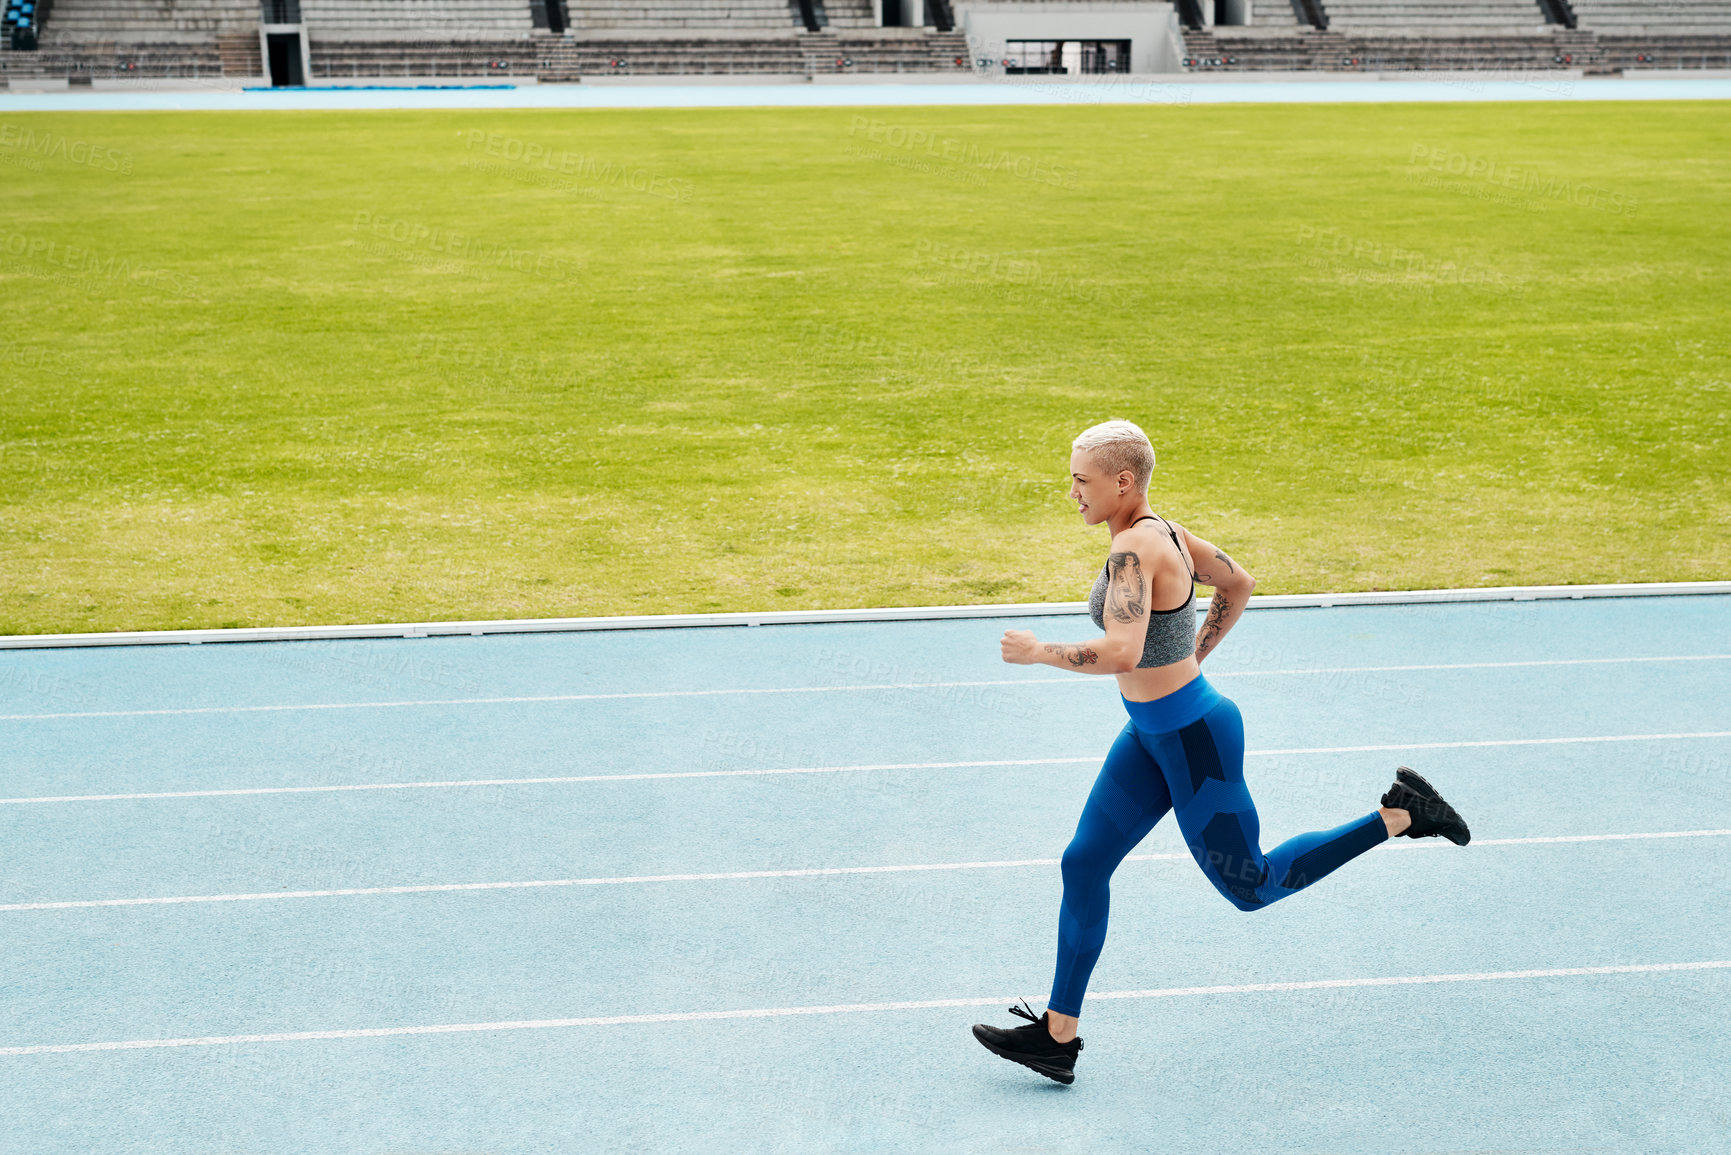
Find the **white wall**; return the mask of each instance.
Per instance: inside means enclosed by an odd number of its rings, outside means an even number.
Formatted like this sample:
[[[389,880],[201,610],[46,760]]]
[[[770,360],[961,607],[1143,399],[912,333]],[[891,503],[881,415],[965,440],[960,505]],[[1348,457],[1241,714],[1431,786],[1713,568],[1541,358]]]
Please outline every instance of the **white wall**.
[[[966,34],[974,58],[1002,59],[1007,40],[1127,40],[1131,41],[1130,72],[1134,73],[1174,73],[1182,71],[1183,46],[1174,4],[1160,0],[1109,0],[1103,3],[1086,0],[959,0],[954,5],[959,28]]]

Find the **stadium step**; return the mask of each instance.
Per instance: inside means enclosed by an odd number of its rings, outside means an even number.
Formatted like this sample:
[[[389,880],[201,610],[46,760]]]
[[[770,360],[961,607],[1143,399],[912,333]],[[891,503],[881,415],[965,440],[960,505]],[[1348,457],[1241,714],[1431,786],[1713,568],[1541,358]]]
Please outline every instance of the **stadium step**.
[[[1518,34],[1543,31],[1546,23],[1543,11],[1535,0],[1324,0],[1329,19],[1328,29],[1344,32],[1361,32],[1431,34]]]
[[[1731,69],[1731,33],[1709,36],[1682,34],[1614,34],[1600,33],[1596,37],[1600,68],[1618,72],[1624,69]]]
[[[7,80],[66,79],[81,82],[94,78],[109,79],[192,79],[217,78],[227,75],[214,40],[176,43],[152,40],[148,41],[100,41],[54,45],[45,42],[37,52],[0,52],[0,75]]]
[[[527,39],[533,31],[528,0],[299,0],[301,19],[310,37],[316,35],[328,39],[377,39],[395,41],[414,39],[445,40],[471,39],[476,40]]]
[[[220,34],[216,38],[217,52],[223,76],[258,78],[263,76],[263,66],[259,34],[255,33]]]
[[[845,62],[851,59],[843,55],[840,38],[832,33],[813,33],[807,32],[798,37],[806,75],[817,75],[821,73],[840,72],[844,70]]]
[[[222,34],[257,33],[261,12],[255,0],[55,0],[43,27],[42,43],[45,48],[65,43],[104,42],[174,43],[200,40]]]
[[[804,27],[797,2],[789,0],[647,0],[580,0],[569,7],[573,30],[580,35],[618,30],[715,31],[783,31]]]
[[[645,75],[827,75],[859,73],[956,71],[968,68],[969,56],[965,35],[908,29],[908,35],[879,35],[875,31],[856,34],[821,33],[762,40],[735,38],[625,39],[537,37],[539,78],[546,82],[581,80],[586,77]],[[320,66],[321,50],[315,42],[315,75]],[[353,60],[352,46],[344,46]],[[473,74],[444,72],[446,76]]]
[[[1647,0],[1572,0],[1579,28],[1623,36],[1634,34],[1667,35],[1731,35],[1731,0],[1667,0],[1662,4]]]
[[[1568,68],[1596,72],[1606,67],[1598,39],[1594,34],[1554,28],[1549,35],[1509,37],[1455,35],[1420,37],[1306,30],[1292,36],[1234,35],[1218,29],[1185,31],[1186,67],[1193,70],[1377,72],[1433,70],[1530,73]],[[1693,50],[1709,58],[1718,47],[1696,43]]]

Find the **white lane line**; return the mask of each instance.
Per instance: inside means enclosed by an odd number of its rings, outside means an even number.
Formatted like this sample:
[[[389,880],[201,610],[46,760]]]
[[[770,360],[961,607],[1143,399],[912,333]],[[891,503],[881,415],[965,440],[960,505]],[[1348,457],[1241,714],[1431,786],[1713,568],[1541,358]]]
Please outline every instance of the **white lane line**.
[[[1494,747],[1506,747],[1563,744],[1602,743],[1688,739],[1714,739],[1731,737],[1731,731],[1702,732],[1632,735],[1456,741],[1263,750],[1246,752],[1246,756],[1298,755]]]
[[[1704,655],[1652,656],[1533,660],[1500,662],[1444,663],[1329,668],[1308,667],[1266,670],[1209,670],[1208,677],[1243,676],[1302,675],[1519,668],[1641,663],[1719,661],[1731,659],[1731,653]]]
[[[347,1039],[421,1035],[786,1017],[791,1016],[987,1006],[1016,1001],[1016,996],[987,997],[667,1013],[275,1033],[0,1047],[1,1056]],[[1298,992],[1315,990],[1715,970],[1731,968],[1731,960],[1703,961],[1301,981],[1100,992],[1090,992],[1089,999],[1132,999]]]
[[[282,898],[307,898],[514,889],[779,878],[1022,867],[1060,865],[1060,858],[948,863],[794,869],[498,882],[418,885],[291,892],[287,891],[198,896],[0,904],[0,912],[37,910],[264,900]],[[1186,860],[1189,855],[1173,854],[1128,855],[1128,860]]]
[[[1061,865],[1058,858],[769,870],[468,883],[405,885],[381,887],[65,901],[0,904],[0,912],[210,903],[339,897],[664,883],[991,869]],[[1502,846],[1731,836],[1731,829],[1640,833],[1620,833],[1474,840],[1473,846]],[[1130,854],[1125,861],[1189,861],[1187,853]],[[1421,849],[1426,843],[1394,843],[1396,850]]]
[[[862,771],[1028,766],[1101,762],[1102,754],[1085,757],[886,764],[868,764],[841,766],[643,773],[548,777],[249,788],[192,791],[75,796],[3,798],[0,804],[106,801],[269,794],[290,794],[352,791],[553,784],[687,778],[808,774]]]
[[[876,771],[1093,764],[1102,762],[1103,753],[1074,757],[883,764],[860,764],[837,766],[658,772],[542,777],[214,789],[207,790],[0,798],[0,805],[15,805],[363,791],[456,788],[700,778],[748,777]],[[1606,743],[1729,738],[1731,730],[1656,734],[1458,741],[1257,750],[1246,751],[1245,757],[1280,756],[1589,743]]]
[[[1473,845],[1528,845],[1558,843],[1595,842],[1633,840],[1731,836],[1731,829],[1638,833],[1616,833],[1564,836],[1545,836],[1505,839],[1484,839],[1474,840]],[[1425,845],[1424,843],[1413,843],[1415,847]],[[1430,845],[1442,845],[1440,841]]]
[[[1292,991],[1545,978],[1723,969],[1731,968],[1731,959],[1693,962],[1540,969],[1498,972],[1485,972],[1309,981],[1205,987],[1157,989],[1090,993],[1089,999],[1130,999],[1197,995]]]
[[[247,713],[537,703],[755,695],[802,694],[1006,686],[1073,682],[1077,678],[1025,678],[994,680],[795,687],[626,692],[446,699],[149,709],[0,715],[0,721],[88,718],[238,714]]]
[[[721,696],[893,691],[1056,684],[1104,685],[1099,679],[1068,677],[796,687],[683,690],[362,702],[173,708],[0,715],[0,721],[235,714],[266,712],[403,708],[467,705],[514,704]],[[1253,670],[1210,670],[1209,677],[1298,676],[1616,664],[1731,660],[1731,654],[1696,655],[1563,659],[1499,662]]]

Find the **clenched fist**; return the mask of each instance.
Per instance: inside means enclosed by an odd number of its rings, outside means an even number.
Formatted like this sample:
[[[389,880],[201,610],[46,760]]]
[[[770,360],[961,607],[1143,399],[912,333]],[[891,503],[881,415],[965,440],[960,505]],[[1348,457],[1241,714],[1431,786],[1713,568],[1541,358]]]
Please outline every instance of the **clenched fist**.
[[[1022,630],[1006,630],[1001,640],[1001,652],[1003,661],[1012,664],[1036,664],[1039,644],[1034,632]]]

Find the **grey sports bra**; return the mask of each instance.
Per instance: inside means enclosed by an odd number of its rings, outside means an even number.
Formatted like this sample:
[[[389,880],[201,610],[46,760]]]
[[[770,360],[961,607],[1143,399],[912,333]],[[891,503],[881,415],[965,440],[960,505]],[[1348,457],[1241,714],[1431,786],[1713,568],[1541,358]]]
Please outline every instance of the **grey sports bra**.
[[[1151,611],[1143,654],[1136,668],[1147,668],[1172,664],[1194,654],[1196,649],[1195,600],[1194,574],[1191,572],[1192,584],[1189,597],[1184,604],[1169,610]],[[1097,627],[1104,629],[1104,608],[1109,578],[1107,566],[1103,566],[1089,596],[1090,615]],[[1146,516],[1137,519],[1132,525],[1144,520],[1161,520],[1177,548],[1181,559],[1185,556],[1172,527],[1162,518]]]

